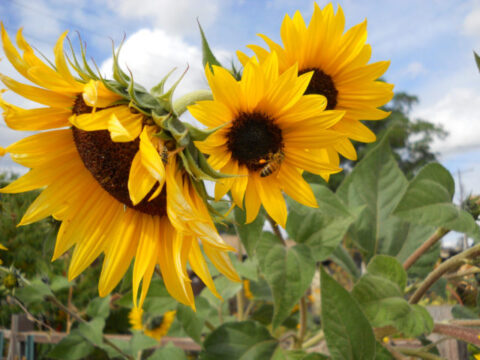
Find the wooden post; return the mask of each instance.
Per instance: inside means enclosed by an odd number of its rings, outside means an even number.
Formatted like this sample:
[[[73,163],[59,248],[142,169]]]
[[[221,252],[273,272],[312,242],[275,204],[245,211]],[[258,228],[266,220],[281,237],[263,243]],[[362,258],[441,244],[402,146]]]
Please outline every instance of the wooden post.
[[[7,360],[17,360],[18,357],[19,359],[20,352],[19,345],[17,341],[17,340],[19,317],[18,315],[12,315],[11,318],[11,330]]]

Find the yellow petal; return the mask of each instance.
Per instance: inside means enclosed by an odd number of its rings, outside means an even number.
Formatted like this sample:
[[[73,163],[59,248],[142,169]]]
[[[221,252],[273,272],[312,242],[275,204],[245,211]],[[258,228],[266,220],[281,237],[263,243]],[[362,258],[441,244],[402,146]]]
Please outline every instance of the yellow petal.
[[[155,179],[162,183],[165,181],[165,168],[162,160],[157,150],[153,145],[150,139],[147,128],[145,127],[140,135],[140,142],[139,149],[141,156],[141,161],[143,165]]]
[[[141,156],[140,152],[137,152],[132,162],[129,175],[128,181],[128,185],[129,195],[133,205],[136,205],[142,201],[149,192],[150,192],[157,181],[143,165],[141,161]]]
[[[298,202],[311,207],[318,207],[316,199],[310,186],[303,178],[300,171],[297,169],[288,165],[284,164],[280,169],[278,175],[278,179],[285,193],[291,197]]]
[[[280,226],[285,227],[287,218],[287,210],[285,201],[279,185],[275,178],[271,176],[265,178],[261,178],[257,175],[255,175],[254,178],[256,188],[259,195],[262,203],[264,207],[267,212]]]

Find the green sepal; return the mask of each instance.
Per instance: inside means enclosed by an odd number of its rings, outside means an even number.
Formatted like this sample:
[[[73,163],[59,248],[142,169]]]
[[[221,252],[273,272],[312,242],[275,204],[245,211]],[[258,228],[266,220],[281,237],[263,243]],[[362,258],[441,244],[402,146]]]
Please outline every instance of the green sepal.
[[[477,67],[479,70],[480,72],[480,57],[474,50],[474,56],[476,63]]]
[[[194,105],[197,101],[212,100],[213,96],[211,90],[195,90],[184,95],[177,99],[173,104],[173,108],[178,117],[185,112],[189,106]]]
[[[187,171],[196,181],[205,180],[216,181],[216,178],[214,178],[203,172],[201,168],[200,168],[192,155],[189,150],[185,150],[179,155],[181,155],[183,162],[188,164],[189,165],[185,167]]]
[[[173,94],[177,87],[183,79],[187,72],[189,68],[188,65],[186,69],[173,85],[172,85],[168,91],[160,95],[155,97],[168,111],[173,111]],[[175,70],[174,68],[172,72]]]
[[[92,73],[92,74],[87,73],[82,67],[77,59],[73,46],[73,45],[69,37],[67,37],[67,39],[70,49],[72,55],[73,61],[67,56],[67,59],[69,63],[72,67],[82,79],[83,81],[87,82],[91,79],[97,79],[96,75]],[[80,38],[80,45],[83,50],[83,46]]]
[[[207,174],[210,177],[217,180],[223,178],[228,178],[237,177],[237,175],[233,175],[225,174],[219,172],[215,170],[211,167],[203,153],[196,148],[193,143],[190,143],[187,149],[190,153],[198,166],[199,166],[203,173]]]
[[[232,59],[231,66],[231,71],[230,71],[234,77],[237,81],[240,81],[242,77],[242,68],[237,69],[235,65],[233,60]]]
[[[129,83],[130,79],[121,69],[118,62],[118,57],[124,42],[125,38],[123,38],[119,46],[117,51],[115,51],[115,47],[113,41],[112,43],[112,47],[113,69],[113,78],[125,87],[127,87]]]
[[[192,125],[187,123],[184,123],[185,127],[186,126],[193,141],[202,141],[206,140],[209,136],[225,126],[228,123],[225,123],[215,128],[211,129],[200,130]]]
[[[176,69],[177,68],[173,68],[158,84],[151,88],[150,93],[155,97],[161,97],[164,93],[164,87],[166,82],[170,76]]]
[[[213,73],[213,69],[212,66],[214,65],[222,67],[221,63],[217,60],[212,51],[209,45],[203,30],[200,23],[197,18],[197,21],[199,28],[202,40],[202,59],[203,67],[205,68],[208,63],[209,65],[210,69]]]
[[[185,124],[180,121],[175,115],[169,114],[169,116],[164,117],[161,121],[161,127],[166,130],[169,131],[177,143],[179,147],[187,147],[191,141],[189,135],[188,130],[185,125]]]

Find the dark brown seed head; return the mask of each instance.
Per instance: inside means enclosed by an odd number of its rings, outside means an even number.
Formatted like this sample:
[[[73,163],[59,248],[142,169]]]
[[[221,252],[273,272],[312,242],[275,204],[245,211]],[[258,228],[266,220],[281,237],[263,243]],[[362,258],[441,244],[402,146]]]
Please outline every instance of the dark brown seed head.
[[[327,99],[327,105],[326,110],[331,110],[335,108],[337,104],[337,100],[338,92],[331,77],[318,68],[308,68],[299,71],[299,75],[312,71],[314,71],[313,75],[305,93],[306,94],[319,94],[325,96]]]
[[[107,130],[93,131],[85,131],[72,126],[74,140],[78,152],[85,166],[90,172],[102,188],[120,202],[131,208],[147,214],[163,216],[166,215],[166,193],[165,186],[160,195],[151,201],[148,200],[152,193],[157,189],[157,184],[146,196],[140,203],[134,206],[130,199],[128,188],[128,179],[132,162],[135,155],[139,149],[139,138],[132,142],[120,143],[113,142]],[[76,101],[72,112],[78,115],[91,112],[91,108],[86,105],[80,95]]]
[[[259,170],[265,166],[265,162],[274,154],[283,149],[283,139],[281,130],[268,115],[258,112],[251,113],[240,113],[232,123],[232,126],[228,134],[227,146],[232,155],[233,159],[237,160],[240,165],[245,165],[249,170],[254,171]]]

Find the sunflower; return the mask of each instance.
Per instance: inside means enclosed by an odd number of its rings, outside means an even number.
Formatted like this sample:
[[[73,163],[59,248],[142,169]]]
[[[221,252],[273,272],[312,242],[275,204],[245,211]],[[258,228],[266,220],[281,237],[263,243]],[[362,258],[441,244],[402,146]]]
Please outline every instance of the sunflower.
[[[19,225],[27,225],[50,215],[62,222],[57,237],[53,258],[57,259],[74,245],[74,249],[68,273],[69,280],[75,278],[103,253],[104,259],[98,287],[101,297],[110,293],[124,275],[134,258],[133,275],[133,301],[136,308],[141,309],[155,268],[158,264],[167,289],[175,299],[195,309],[194,298],[187,272],[187,262],[213,293],[218,296],[200,246],[220,272],[235,281],[240,281],[226,252],[235,250],[226,245],[218,234],[202,197],[197,193],[195,185],[174,152],[170,153],[165,142],[154,134],[158,132],[151,118],[122,102],[122,97],[106,88],[102,82],[94,79],[80,81],[74,78],[66,64],[63,49],[64,33],[55,47],[55,70],[41,62],[19,32],[16,40],[23,53],[21,57],[2,26],[2,36],[5,53],[19,73],[40,87],[21,84],[3,75],[0,78],[8,88],[29,99],[48,106],[36,109],[25,110],[0,100],[7,126],[17,130],[48,130],[23,139],[5,148],[15,162],[32,169],[27,174],[0,190],[4,193],[15,193],[44,188],[41,193],[26,211]]]
[[[205,141],[196,143],[200,150],[210,155],[208,160],[211,166],[226,174],[234,174],[238,176],[217,182],[215,189],[215,199],[220,199],[230,190],[235,204],[242,208],[245,199],[246,217],[248,223],[256,219],[261,203],[269,215],[281,226],[285,226],[287,217],[287,208],[281,190],[300,203],[313,207],[317,206],[316,200],[310,187],[301,175],[303,170],[322,175],[339,172],[338,158],[326,148],[342,140],[344,135],[331,128],[343,117],[344,111],[323,111],[328,103],[323,95],[303,95],[314,73],[310,72],[299,76],[296,63],[279,76],[278,61],[276,54],[272,53],[260,64],[253,59],[245,64],[242,79],[238,82],[227,70],[213,65],[213,71],[206,67],[206,75],[213,94],[213,100],[200,101],[189,107],[190,113],[198,120],[209,128],[224,126],[208,137]]]
[[[302,74],[313,71],[313,75],[305,94],[323,94],[327,99],[327,109],[345,111],[344,117],[333,126],[334,130],[344,133],[347,137],[335,144],[334,149],[349,159],[356,160],[356,152],[349,139],[366,143],[375,141],[376,135],[359,120],[382,120],[390,114],[378,108],[391,100],[393,96],[393,85],[376,80],[386,72],[390,62],[384,61],[368,64],[371,54],[371,46],[366,44],[367,34],[367,20],[344,32],[345,18],[340,5],[335,15],[332,4],[328,4],[323,10],[315,3],[312,17],[307,27],[302,16],[297,10],[292,19],[286,14],[281,27],[281,36],[283,47],[264,35],[259,34],[269,47],[270,52],[274,51],[278,54],[280,74],[288,70],[293,64],[298,63],[298,73]],[[249,45],[261,63],[267,60],[269,51],[257,45]],[[247,55],[238,52],[239,60],[245,64],[249,60]]]
[[[167,334],[175,318],[176,311],[169,311],[161,316],[150,318],[144,313],[143,309],[133,308],[129,314],[129,320],[133,330],[139,330],[144,332],[144,334],[158,341]]]

